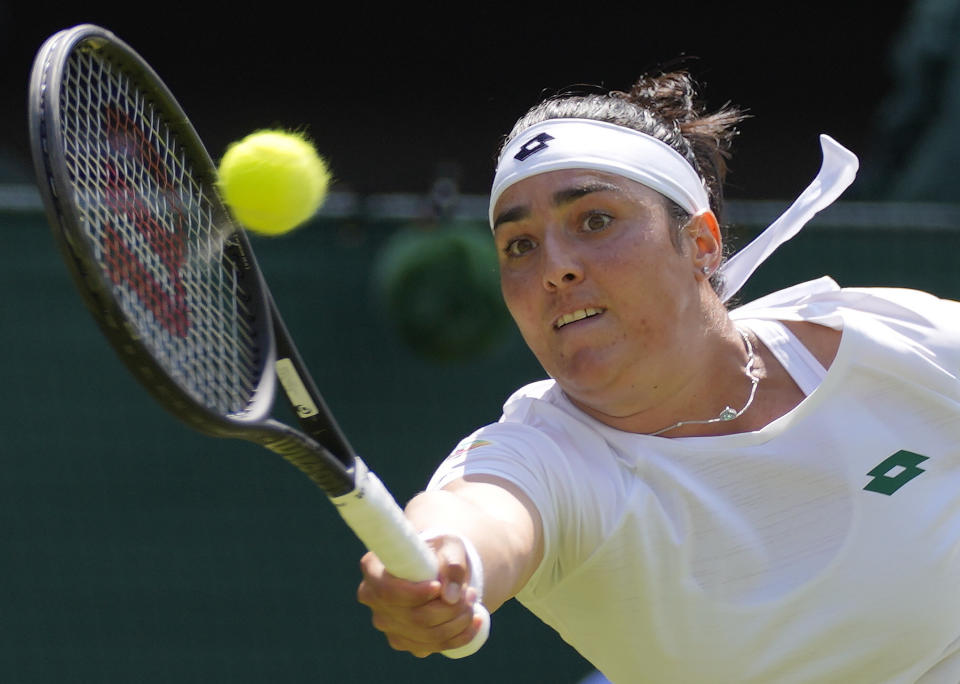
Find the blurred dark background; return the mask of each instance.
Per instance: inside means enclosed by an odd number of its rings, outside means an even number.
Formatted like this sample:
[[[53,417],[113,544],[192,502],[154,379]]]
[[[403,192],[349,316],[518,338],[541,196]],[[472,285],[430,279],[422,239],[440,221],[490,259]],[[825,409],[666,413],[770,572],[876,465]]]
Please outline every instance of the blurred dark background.
[[[5,344],[0,455],[0,681],[14,684],[164,682],[578,682],[591,667],[513,602],[496,614],[491,642],[476,656],[456,663],[437,657],[422,661],[390,651],[354,598],[361,548],[305,477],[255,446],[200,437],[157,409],[116,360],[75,294],[34,194],[26,125],[26,88],[33,55],[48,34],[88,21],[109,28],[146,58],[174,92],[216,159],[230,142],[264,125],[307,129],[338,177],[327,207],[307,226],[280,240],[255,239],[255,248],[293,335],[348,436],[402,503],[421,488],[440,459],[473,428],[496,419],[508,393],[543,373],[495,307],[483,313],[489,335],[462,336],[497,283],[491,267],[464,281],[485,258],[484,204],[497,143],[519,115],[546,95],[581,83],[623,90],[642,72],[684,65],[699,79],[711,107],[733,102],[752,112],[736,145],[729,187],[734,242],[741,245],[774,218],[811,180],[821,162],[817,134],[828,133],[860,155],[863,170],[851,190],[757,272],[741,299],[829,273],[844,285],[898,285],[959,298],[960,211],[956,189],[960,142],[951,114],[960,110],[960,1],[920,0],[916,2],[663,4],[625,8],[467,5],[239,5],[0,2],[2,101],[0,116],[0,338]]]
[[[939,114],[951,111],[949,79],[955,77],[960,24],[954,0],[781,3],[647,3],[630,7],[467,5],[335,3],[229,6],[212,3],[170,3],[157,10],[135,2],[33,3],[4,1],[0,6],[0,48],[3,66],[2,146],[14,173],[21,173],[28,157],[24,130],[26,82],[34,52],[49,33],[82,22],[100,23],[134,46],[151,63],[179,99],[215,158],[229,142],[260,126],[305,127],[331,161],[343,189],[359,192],[424,192],[440,168],[457,175],[464,193],[485,193],[489,185],[497,142],[520,114],[546,94],[580,84],[623,90],[645,71],[685,64],[701,82],[708,105],[717,106],[729,101],[748,109],[755,117],[744,124],[732,164],[729,193],[734,198],[791,199],[808,181],[820,161],[816,135],[825,131],[867,160],[890,161],[918,148]]]

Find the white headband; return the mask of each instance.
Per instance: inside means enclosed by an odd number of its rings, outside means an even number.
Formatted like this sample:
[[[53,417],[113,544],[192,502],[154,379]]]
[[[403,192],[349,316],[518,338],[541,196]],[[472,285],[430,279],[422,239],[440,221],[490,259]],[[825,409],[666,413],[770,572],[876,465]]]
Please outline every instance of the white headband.
[[[552,171],[568,169],[589,169],[609,172],[635,181],[659,192],[693,215],[710,208],[708,196],[702,180],[686,159],[665,143],[639,131],[606,122],[573,118],[548,120],[530,127],[508,144],[500,157],[491,192],[489,214],[491,227],[494,219],[493,212],[498,198],[509,186],[532,176]]]
[[[489,211],[489,225],[493,226],[495,204],[503,192],[518,181],[549,171],[580,168],[606,171],[634,180],[663,194],[694,215],[709,209],[709,201],[701,179],[686,160],[668,145],[646,134],[613,124],[585,119],[552,119],[532,126],[508,144],[501,155],[491,192]],[[784,242],[795,236],[814,215],[831,204],[854,181],[859,164],[856,156],[827,135],[821,135],[822,165],[815,179],[782,215],[751,242],[726,261],[719,270],[724,282],[723,301],[727,301],[740,290],[755,270]]]

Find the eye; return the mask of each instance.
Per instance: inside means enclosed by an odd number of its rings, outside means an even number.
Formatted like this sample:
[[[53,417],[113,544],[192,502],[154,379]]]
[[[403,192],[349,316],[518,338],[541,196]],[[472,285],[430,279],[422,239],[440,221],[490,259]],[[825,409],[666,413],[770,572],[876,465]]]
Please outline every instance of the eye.
[[[608,214],[596,212],[598,213],[592,213],[586,216],[581,225],[583,230],[587,232],[594,232],[603,230],[612,222],[613,217]]]
[[[503,253],[509,257],[519,257],[533,249],[537,245],[533,239],[524,237],[512,239],[504,246]]]

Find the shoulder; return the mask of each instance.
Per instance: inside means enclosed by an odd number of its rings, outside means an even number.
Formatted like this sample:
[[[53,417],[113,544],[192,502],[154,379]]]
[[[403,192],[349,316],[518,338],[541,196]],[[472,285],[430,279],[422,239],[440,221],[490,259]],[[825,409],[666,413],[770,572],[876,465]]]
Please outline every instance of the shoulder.
[[[867,288],[841,288],[831,280],[824,278],[776,292],[732,310],[729,315],[735,320],[757,318],[783,321],[826,368],[844,346],[843,340],[849,338],[860,362],[868,364],[880,362],[873,352],[887,349],[886,363],[895,362],[897,358],[924,358],[946,368],[960,368],[960,302],[939,297],[928,292],[906,288],[875,287]],[[844,331],[856,331],[848,336]]]
[[[555,405],[562,401],[562,392],[555,380],[545,379],[527,384],[514,391],[504,403],[502,421],[523,422],[528,408],[539,403]]]
[[[590,419],[580,420],[568,410],[562,394],[551,380],[520,388],[506,403],[501,421],[483,427],[462,440],[436,471],[427,490],[460,485],[458,481],[490,484],[505,489],[526,506],[542,528],[543,562],[530,581],[536,586],[542,581],[549,585],[559,576],[554,569],[576,567],[602,541],[609,527],[622,516],[634,478],[599,431],[590,426]]]
[[[842,291],[836,303],[839,314],[847,320],[856,323],[863,332],[879,342],[889,341],[896,346],[903,344],[933,350],[960,349],[960,302],[938,297],[928,292],[902,288],[850,288]]]
[[[731,310],[730,317],[734,319],[762,318],[782,320],[786,322],[806,322],[841,330],[848,319],[874,320],[894,328],[934,328],[955,329],[960,323],[960,303],[915,289],[883,287],[855,288],[840,288],[830,277],[799,284],[770,294]],[[828,340],[831,336],[808,326],[798,325],[796,329],[817,341],[817,335]]]
[[[624,466],[618,452],[591,418],[569,403],[554,381],[550,380],[530,384],[518,390],[506,401],[501,420],[480,428],[460,441],[440,466],[431,481],[429,488],[443,487],[457,477],[492,476],[507,480],[521,488],[527,496],[539,506],[563,506],[580,500],[586,491],[622,491],[625,486]]]
[[[825,368],[829,368],[836,356],[842,339],[842,332],[834,328],[805,321],[785,321],[784,323],[803,345],[817,360]]]

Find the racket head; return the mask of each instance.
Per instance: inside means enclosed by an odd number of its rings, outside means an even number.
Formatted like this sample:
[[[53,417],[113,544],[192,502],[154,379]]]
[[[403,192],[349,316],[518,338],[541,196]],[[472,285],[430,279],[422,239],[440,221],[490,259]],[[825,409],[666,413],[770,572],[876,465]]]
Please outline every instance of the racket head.
[[[36,175],[50,225],[76,284],[95,320],[131,372],[168,410],[198,430],[217,436],[235,436],[269,416],[276,390],[275,348],[267,290],[245,235],[234,223],[216,192],[216,168],[184,112],[159,76],[135,51],[108,30],[85,23],[52,35],[39,49],[31,73],[28,108],[31,146]]]

